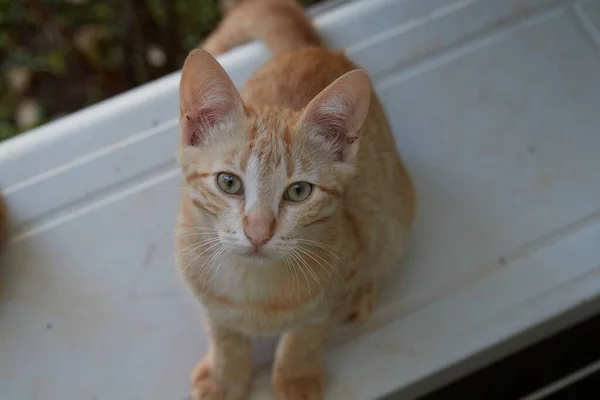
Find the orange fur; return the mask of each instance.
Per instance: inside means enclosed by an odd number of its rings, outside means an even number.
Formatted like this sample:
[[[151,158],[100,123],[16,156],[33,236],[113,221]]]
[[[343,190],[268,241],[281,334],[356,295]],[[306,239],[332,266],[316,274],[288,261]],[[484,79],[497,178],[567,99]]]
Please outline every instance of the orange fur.
[[[271,50],[275,54],[308,45],[320,45],[320,39],[310,20],[305,14],[296,0],[246,0],[233,5],[231,1],[225,1],[221,3],[223,9],[228,10],[227,16],[220,24],[212,35],[202,44],[202,48],[212,54],[216,55],[226,51],[253,38],[258,38],[264,41]]]
[[[412,183],[396,151],[396,145],[382,109],[366,75],[343,55],[318,46],[319,40],[302,9],[291,0],[247,0],[234,7],[204,46],[214,54],[256,34],[264,39],[276,55],[252,76],[240,94],[222,68],[206,51],[194,50],[184,64],[181,82],[181,139],[178,158],[187,180],[182,194],[177,236],[178,260],[182,276],[204,306],[211,349],[191,376],[195,399],[245,399],[250,388],[253,369],[248,338],[253,335],[283,334],[276,355],[272,381],[277,399],[322,399],[326,378],[321,355],[333,328],[345,321],[362,322],[375,305],[379,280],[390,269],[400,264],[415,207]],[[293,182],[308,182],[313,191],[301,202],[290,201],[286,194]],[[221,172],[237,176],[244,190],[228,195],[216,180]]]

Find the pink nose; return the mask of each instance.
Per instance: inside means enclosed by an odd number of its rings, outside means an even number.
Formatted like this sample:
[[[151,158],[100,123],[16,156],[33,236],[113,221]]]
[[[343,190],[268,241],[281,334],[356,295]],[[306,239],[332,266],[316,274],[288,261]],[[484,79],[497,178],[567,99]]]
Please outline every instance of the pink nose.
[[[250,211],[247,215],[245,219],[244,233],[254,248],[257,250],[269,241],[273,235],[275,228],[275,219],[272,213],[259,210],[255,211]]]

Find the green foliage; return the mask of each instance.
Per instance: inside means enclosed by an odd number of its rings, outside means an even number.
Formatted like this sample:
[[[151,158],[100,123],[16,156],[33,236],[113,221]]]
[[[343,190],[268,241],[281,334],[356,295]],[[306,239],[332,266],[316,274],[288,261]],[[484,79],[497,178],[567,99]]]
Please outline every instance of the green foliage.
[[[0,104],[0,140],[14,136],[25,130],[74,111],[179,69],[187,53],[212,31],[221,17],[217,0],[0,0]],[[302,0],[303,5],[310,5],[322,0]]]

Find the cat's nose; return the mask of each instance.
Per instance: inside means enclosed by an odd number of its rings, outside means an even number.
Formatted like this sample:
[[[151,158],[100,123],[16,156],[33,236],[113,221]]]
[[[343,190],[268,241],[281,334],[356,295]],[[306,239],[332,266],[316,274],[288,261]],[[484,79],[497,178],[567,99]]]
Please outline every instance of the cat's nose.
[[[244,233],[254,248],[256,250],[257,250],[269,241],[273,235],[275,228],[275,219],[272,212],[260,210],[250,211],[246,216],[245,220]]]

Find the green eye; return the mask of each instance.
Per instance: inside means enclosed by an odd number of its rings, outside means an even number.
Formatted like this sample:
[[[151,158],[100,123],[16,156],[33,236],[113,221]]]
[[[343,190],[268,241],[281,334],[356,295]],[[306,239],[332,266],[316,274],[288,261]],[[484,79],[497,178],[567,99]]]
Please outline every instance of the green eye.
[[[233,195],[239,195],[243,194],[243,185],[241,179],[235,175],[229,173],[223,172],[218,174],[216,178],[217,184],[221,190],[225,193]]]
[[[301,202],[307,199],[311,193],[313,187],[310,183],[304,182],[297,182],[290,185],[287,189],[284,195],[284,199],[289,201],[296,202]]]

